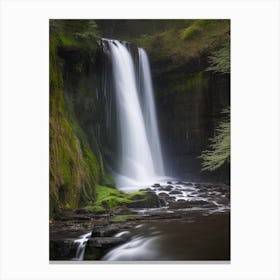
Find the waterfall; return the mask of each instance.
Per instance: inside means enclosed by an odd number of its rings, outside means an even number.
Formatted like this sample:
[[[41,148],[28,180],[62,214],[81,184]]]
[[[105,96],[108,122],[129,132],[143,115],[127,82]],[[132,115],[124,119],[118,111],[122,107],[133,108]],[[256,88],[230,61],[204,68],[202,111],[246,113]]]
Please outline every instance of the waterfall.
[[[137,49],[138,53],[137,63],[139,61],[138,68],[136,62],[133,58],[131,51],[128,44],[124,44],[116,40],[112,40],[102,39],[106,41],[111,59],[111,64],[112,82],[114,91],[115,109],[115,120],[117,129],[117,137],[116,142],[118,143],[117,152],[118,156],[117,163],[117,170],[114,170],[117,187],[130,191],[136,190],[131,187],[148,185],[156,181],[158,177],[164,175],[164,171],[158,130],[149,63],[147,55],[143,49]]]
[[[153,89],[151,75],[150,67],[148,57],[144,49],[140,48],[138,49],[139,53],[140,75],[140,89],[142,90],[143,98],[143,112],[146,130],[147,132],[149,144],[152,152],[152,155],[156,171],[157,174],[163,176],[164,174],[164,169],[161,149],[160,140],[157,121],[156,114]]]
[[[84,255],[87,242],[91,235],[91,232],[88,233],[83,235],[78,238],[80,239],[75,240],[74,243],[77,243],[76,255],[74,259],[75,260],[82,261],[84,259]]]

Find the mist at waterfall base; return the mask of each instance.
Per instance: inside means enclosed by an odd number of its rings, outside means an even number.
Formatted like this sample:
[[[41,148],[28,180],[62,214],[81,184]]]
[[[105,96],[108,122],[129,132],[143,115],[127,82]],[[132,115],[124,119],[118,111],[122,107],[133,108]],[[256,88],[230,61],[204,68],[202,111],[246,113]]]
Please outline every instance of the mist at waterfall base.
[[[117,151],[118,157],[117,170],[111,170],[118,188],[128,192],[136,191],[141,187],[147,187],[155,183],[166,179],[161,148],[156,112],[149,60],[145,50],[141,48],[137,48],[137,58],[135,59],[127,43],[122,43],[116,40],[102,39],[108,45],[111,58],[112,75],[111,80],[113,87],[116,112],[115,112],[118,142]],[[109,81],[106,77],[105,82]],[[104,86],[104,93],[106,91]]]

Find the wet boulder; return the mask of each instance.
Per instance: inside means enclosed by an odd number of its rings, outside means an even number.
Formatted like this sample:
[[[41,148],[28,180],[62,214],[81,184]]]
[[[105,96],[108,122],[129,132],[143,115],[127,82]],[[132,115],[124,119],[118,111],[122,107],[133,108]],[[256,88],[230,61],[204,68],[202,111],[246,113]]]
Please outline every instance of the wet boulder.
[[[87,247],[92,248],[110,248],[121,244],[128,240],[127,239],[122,237],[93,237],[95,238],[90,238],[87,243]]]
[[[126,206],[130,208],[155,208],[160,207],[160,203],[159,198],[154,192],[146,192],[144,197],[141,197],[141,199],[137,199],[133,201],[127,203]]]
[[[176,209],[191,208],[196,207],[200,208],[209,207],[217,207],[214,203],[202,200],[187,201],[185,200],[178,200],[178,201],[170,203],[169,206],[170,209]]]
[[[111,249],[127,241],[127,239],[122,237],[123,238],[117,237],[93,237],[95,238],[90,238],[87,242],[87,244],[85,250],[84,260],[99,260]]]
[[[160,190],[167,191],[171,191],[173,188],[173,186],[171,185],[166,185],[168,186],[161,187]]]
[[[174,190],[169,193],[170,194],[172,195],[183,194],[182,191]]]
[[[75,253],[76,249],[75,247],[74,240],[66,239],[59,239],[57,240],[50,240],[50,260],[70,260],[70,259],[75,257]]]
[[[120,227],[118,225],[112,224],[113,225],[103,226],[96,226],[93,230],[91,236],[92,237],[110,237],[116,233],[120,231]]]
[[[169,197],[169,194],[164,192],[161,192],[157,195],[161,198],[164,198]]]

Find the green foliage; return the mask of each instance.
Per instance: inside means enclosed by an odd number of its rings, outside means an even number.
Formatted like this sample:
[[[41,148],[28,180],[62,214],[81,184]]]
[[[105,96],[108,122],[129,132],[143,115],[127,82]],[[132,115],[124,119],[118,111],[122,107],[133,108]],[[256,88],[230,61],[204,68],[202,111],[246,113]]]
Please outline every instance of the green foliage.
[[[200,157],[203,160],[202,165],[202,170],[206,170],[213,171],[217,169],[225,163],[230,161],[230,110],[231,109],[227,108],[222,111],[225,117],[217,126],[214,133],[214,137],[210,139],[210,144],[208,150],[203,151]],[[214,51],[209,57],[209,61],[210,65],[206,70],[211,71],[218,73],[226,74],[230,73],[230,42],[228,39],[218,51]]]
[[[100,36],[99,32],[97,30],[97,26],[95,22],[96,21],[90,20],[92,21],[88,21],[86,30],[83,32],[78,32],[74,34],[75,37],[80,43],[83,47],[83,48],[88,54],[89,59],[90,57],[91,62],[94,62],[95,58],[96,47],[97,47],[96,43]]]
[[[209,54],[218,48],[227,41],[229,40],[230,24],[230,20],[186,20],[184,29],[182,27],[171,29],[173,28],[167,29],[163,32],[151,35],[143,36],[134,40],[137,45],[141,46],[147,50],[152,60],[153,64],[159,63],[161,66],[164,61],[167,64],[157,70],[159,72],[154,72],[154,75],[159,76],[162,71],[170,73],[175,69],[179,68],[187,63],[199,58],[203,54]]]
[[[222,47],[222,48],[217,51],[213,52],[209,57],[209,62],[210,66],[205,70],[210,71],[211,71],[219,73],[226,74],[230,73],[230,44],[229,39]]]
[[[96,201],[91,204],[89,204],[88,209],[95,209],[92,207],[101,207],[103,209],[110,209],[119,206],[126,205],[133,202],[138,201],[143,201],[147,196],[145,191],[140,191],[132,193],[124,193],[124,192],[114,188],[99,185],[96,189]]]
[[[95,205],[109,208],[112,208],[119,205],[129,202],[129,200],[126,194],[123,192],[119,190],[113,188],[102,186],[98,186],[96,190],[97,191],[97,195]]]
[[[180,19],[166,20],[159,19],[161,20],[150,19],[146,20],[132,19],[125,19],[123,20],[96,20],[96,22],[102,31],[104,37],[110,38],[114,38],[122,40],[130,41],[134,38],[138,38],[144,36],[160,33],[168,29],[179,29],[186,26],[187,24],[192,22],[193,20]]]
[[[104,173],[104,175],[103,175],[100,183],[105,186],[113,188],[114,186],[115,188],[115,183],[110,176],[107,175],[109,174]]]
[[[97,47],[97,41],[100,37],[99,31],[98,31],[96,23],[94,20],[50,20],[50,34],[56,36],[59,40],[59,47],[60,47],[66,50],[79,50],[81,54],[88,58],[93,63],[95,59],[95,55]]]
[[[214,24],[215,20],[209,20],[197,19],[199,20],[195,20],[192,24],[181,31],[181,38],[182,40],[186,40],[190,39],[199,34],[203,32],[207,26],[208,28],[213,22]]]
[[[126,222],[132,220],[134,220],[139,216],[135,215],[116,215],[112,217],[111,221],[114,222]]]
[[[217,169],[225,163],[230,161],[230,109],[226,107],[222,112],[225,116],[224,120],[219,123],[216,128],[214,137],[209,139],[210,141],[209,149],[202,152],[200,158],[203,160],[202,165],[202,170],[206,170],[213,171]]]

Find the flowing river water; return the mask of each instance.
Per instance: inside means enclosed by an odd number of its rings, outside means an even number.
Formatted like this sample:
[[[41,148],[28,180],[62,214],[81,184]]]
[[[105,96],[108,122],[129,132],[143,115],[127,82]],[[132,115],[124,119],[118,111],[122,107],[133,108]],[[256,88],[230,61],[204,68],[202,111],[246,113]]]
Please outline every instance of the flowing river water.
[[[79,238],[75,238],[74,225],[73,221],[65,222],[62,227],[60,224],[57,228],[64,228],[65,232],[58,232],[59,239],[63,235],[64,243],[67,239],[73,250],[72,256],[65,259],[78,261],[85,260],[92,260],[91,256],[95,255],[94,260],[109,261],[171,261],[178,260],[182,261],[191,260],[230,260],[230,199],[229,187],[225,185],[185,182],[168,182],[152,185],[149,191],[155,193],[161,201],[162,206],[155,208],[144,208],[130,209],[135,216],[132,221],[118,223],[116,222],[103,226],[98,232],[90,223],[87,232],[85,228]],[[76,226],[80,226],[85,223],[80,219],[90,218],[90,215],[82,214],[78,219]],[[98,222],[97,217],[93,215],[94,223]],[[104,222],[104,218],[100,219]]]

